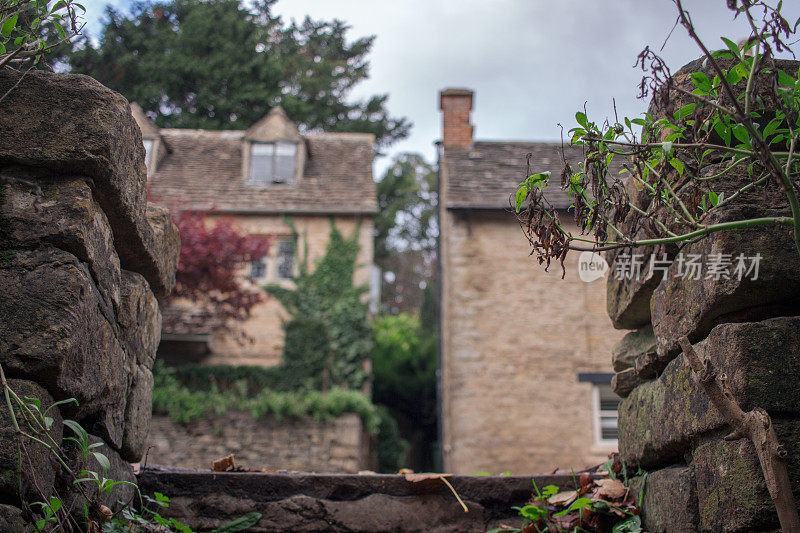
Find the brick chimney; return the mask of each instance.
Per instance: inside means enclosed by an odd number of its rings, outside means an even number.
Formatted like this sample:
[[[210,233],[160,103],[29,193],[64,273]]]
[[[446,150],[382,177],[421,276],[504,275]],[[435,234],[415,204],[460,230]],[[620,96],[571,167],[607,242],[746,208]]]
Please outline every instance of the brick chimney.
[[[440,92],[440,109],[443,114],[443,145],[448,146],[455,146],[468,147],[472,145],[473,139],[473,127],[470,123],[470,114],[472,109],[473,91],[468,89],[461,89],[449,88]]]

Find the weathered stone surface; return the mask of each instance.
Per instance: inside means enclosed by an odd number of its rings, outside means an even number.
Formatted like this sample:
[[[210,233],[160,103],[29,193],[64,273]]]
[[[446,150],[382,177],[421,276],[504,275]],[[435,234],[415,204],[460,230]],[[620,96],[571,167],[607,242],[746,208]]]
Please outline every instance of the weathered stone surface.
[[[149,287],[146,281],[141,275],[127,271],[123,271],[121,281],[121,298],[122,304],[116,319],[120,327],[120,339],[131,361],[149,368],[153,367],[160,338],[162,320],[158,302]]]
[[[8,533],[28,533],[33,530],[26,525],[22,517],[22,509],[10,505],[0,504],[0,531]]]
[[[56,74],[44,71],[32,71],[24,74],[8,69],[0,72],[0,94],[8,93],[4,100],[4,112],[0,118],[0,136],[15,142],[0,145],[0,161],[5,165],[17,165],[49,169],[61,174],[83,175],[92,179],[93,193],[110,221],[118,254],[124,268],[138,272],[145,276],[156,294],[167,294],[174,283],[174,271],[164,267],[173,262],[164,260],[178,251],[162,249],[146,216],[146,179],[143,147],[140,130],[133,118],[127,101],[119,94],[107,88],[88,76]]]
[[[156,491],[170,495],[171,503],[165,514],[191,526],[196,531],[208,531],[247,512],[255,511],[263,513],[261,520],[247,531],[259,532],[310,531],[351,532],[427,531],[442,532],[482,532],[497,526],[499,522],[519,525],[513,505],[522,505],[531,498],[531,476],[455,476],[447,478],[471,511],[465,514],[446,485],[437,478],[421,482],[409,482],[401,475],[363,475],[260,473],[223,473],[157,468],[146,468],[139,476],[140,488],[145,495]],[[566,489],[572,488],[572,479],[567,476],[535,476],[535,482],[540,487],[553,484]]]
[[[739,253],[749,258],[760,254],[758,278],[753,280],[751,275],[738,276],[733,275],[729,279],[708,277],[705,268],[700,279],[679,276],[680,263],[675,261],[652,296],[652,322],[658,342],[658,358],[664,365],[681,351],[677,339],[686,334],[692,342],[700,341],[717,323],[753,321],[776,316],[794,315],[800,311],[800,257],[787,228],[783,226],[765,226],[741,230],[715,233],[699,242],[685,246],[683,255],[700,254],[704,265],[710,264],[709,255],[732,254],[733,265],[729,270],[733,274]],[[708,218],[711,223],[767,216],[775,213],[753,205],[740,205]]]
[[[115,481],[125,481],[131,483],[137,482],[130,464],[124,460],[99,437],[89,434],[88,441],[90,446],[98,443],[102,445],[91,449],[84,461],[80,448],[72,441],[65,442],[63,449],[66,462],[75,473],[84,470],[98,473],[99,475]],[[99,502],[116,511],[125,503],[132,502],[137,489],[130,484],[122,483],[115,486],[110,495],[105,492],[99,494]],[[108,458],[110,466],[106,472],[91,452],[101,453]],[[75,506],[75,513],[82,516],[83,505],[86,501],[84,497],[73,494],[72,498],[78,499]],[[62,492],[66,494],[66,487],[72,483],[71,479],[63,478],[59,480]],[[96,496],[97,492],[91,493],[92,485],[86,484],[91,497]]]
[[[723,440],[726,430],[700,437],[692,452],[697,484],[701,527],[705,531],[748,532],[755,531],[776,530],[779,526],[774,505],[767,490],[764,478],[754,446],[747,438],[731,442]],[[800,421],[775,418],[773,422],[780,442],[784,444],[788,452],[787,465],[796,504],[800,502]]]
[[[618,372],[612,377],[611,384],[612,389],[616,394],[622,398],[627,397],[634,388],[644,382],[639,376],[634,368],[628,368],[628,369]]]
[[[51,494],[55,474],[56,460],[47,448],[42,445],[26,439],[23,443],[24,449],[22,470],[23,491],[28,501],[41,501],[48,498]],[[5,401],[0,401],[0,475],[0,498],[7,502],[18,502],[20,497],[19,486],[19,468],[18,441]],[[40,386],[30,381],[14,379],[8,379],[8,386],[21,398],[31,397],[39,400],[42,411],[47,410],[54,402],[51,396]],[[48,433],[57,445],[61,444],[63,425],[60,413],[57,407],[50,410],[47,416],[53,418],[53,423]],[[15,413],[20,427],[28,433],[32,433],[21,413],[20,409],[15,407]],[[0,514],[0,525],[3,519]],[[37,491],[43,491],[43,495]]]
[[[723,324],[714,328],[707,338],[695,346],[699,356],[710,358],[718,375],[726,377],[726,385],[745,411],[757,406],[772,412],[800,413],[800,407],[796,400],[800,395],[800,317],[782,317],[754,323]],[[632,467],[641,466],[651,468],[667,465],[680,459],[688,449],[690,439],[709,431],[722,427],[723,422],[696,381],[692,371],[684,357],[679,357],[669,363],[658,379],[640,385],[619,405],[619,444],[621,457]]]
[[[644,528],[651,533],[686,533],[698,531],[697,525],[699,520],[698,498],[693,467],[670,467],[648,473],[646,477],[640,476],[631,479],[629,487],[640,507]]]
[[[148,203],[145,217],[152,228],[154,236],[154,248],[159,252],[155,257],[160,275],[164,276],[164,284],[165,290],[161,290],[161,286],[156,286],[153,290],[159,297],[163,297],[171,291],[175,281],[175,273],[178,267],[180,247],[180,238],[178,229],[173,222],[170,211],[166,208]],[[142,273],[150,281],[146,273],[136,270]]]
[[[618,329],[635,329],[644,327],[651,322],[650,309],[650,299],[660,280],[658,275],[649,276],[649,261],[653,252],[651,248],[632,251],[627,250],[607,255],[610,269],[607,284],[606,305],[608,314],[612,321],[613,326]],[[641,275],[620,278],[614,273],[620,270],[623,260],[629,263],[635,260],[641,261]]]
[[[98,289],[103,297],[103,312],[111,322],[120,305],[120,262],[114,247],[112,232],[107,219],[85,181],[79,178],[40,178],[34,182],[24,173],[3,172],[3,177],[10,182],[5,186],[4,201],[0,208],[0,217],[4,218],[10,230],[0,237],[0,247],[19,248],[34,248],[43,243],[65,250],[75,256],[89,268]],[[14,181],[17,176],[25,182]]]
[[[35,250],[17,250],[13,258],[0,266],[0,348],[0,360],[9,374],[35,377],[56,399],[75,398],[80,403],[78,408],[66,406],[68,416],[80,420],[99,411],[104,407],[122,402],[127,388],[126,357],[115,336],[114,329],[102,311],[102,299],[87,268],[71,254],[55,248],[42,247]]]
[[[154,381],[152,373],[146,366],[138,365],[127,396],[125,405],[124,424],[124,431],[120,453],[123,458],[131,462],[138,462],[142,457],[145,451],[152,413],[152,397]]]
[[[617,373],[634,367],[636,359],[642,355],[648,353],[655,353],[656,345],[656,340],[654,335],[652,326],[648,324],[638,330],[626,334],[612,349],[612,362],[613,368]]]

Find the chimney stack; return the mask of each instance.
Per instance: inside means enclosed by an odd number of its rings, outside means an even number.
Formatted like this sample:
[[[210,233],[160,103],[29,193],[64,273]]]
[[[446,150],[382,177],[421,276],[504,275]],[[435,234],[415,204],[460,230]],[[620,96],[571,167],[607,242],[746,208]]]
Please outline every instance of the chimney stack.
[[[461,89],[449,88],[440,92],[440,109],[443,114],[443,145],[448,146],[455,146],[468,147],[472,145],[473,139],[473,127],[470,123],[470,114],[472,109],[473,91],[468,89]]]

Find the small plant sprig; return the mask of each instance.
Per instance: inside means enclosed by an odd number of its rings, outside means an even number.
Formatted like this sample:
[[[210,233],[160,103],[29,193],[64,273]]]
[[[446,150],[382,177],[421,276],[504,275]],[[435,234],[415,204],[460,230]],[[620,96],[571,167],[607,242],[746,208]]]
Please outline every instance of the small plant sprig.
[[[647,47],[636,60],[646,74],[640,85],[640,97],[654,94],[651,110],[642,117],[598,124],[589,120],[585,111],[576,113],[577,126],[569,131],[571,145],[583,147],[583,159],[574,168],[564,156],[561,187],[568,192],[580,235],[574,235],[562,226],[558,213],[543,193],[551,179],[550,173],[527,172],[517,192],[514,204],[524,231],[540,263],[562,262],[570,250],[599,252],[624,248],[691,242],[718,231],[769,225],[792,227],[795,245],[800,253],[800,206],[797,189],[800,166],[796,152],[800,129],[800,73],[781,70],[774,57],[774,52],[791,51],[786,41],[795,34],[797,25],[790,25],[780,14],[780,4],[774,8],[762,0],[731,8],[747,19],[752,33],[740,46],[723,37],[725,49],[711,52],[698,37],[690,16],[679,0],[675,0],[679,22],[703,52],[703,71],[691,73],[692,89],[676,81],[661,58]],[[792,216],[768,216],[728,221],[714,221],[713,214],[747,193],[776,187],[783,188]],[[719,183],[744,168],[748,177],[727,194],[719,189]],[[644,197],[644,202],[632,197],[631,190]],[[677,109],[668,115],[664,110],[670,106]],[[626,187],[625,173],[634,187]],[[759,10],[763,13],[760,20],[754,14]]]

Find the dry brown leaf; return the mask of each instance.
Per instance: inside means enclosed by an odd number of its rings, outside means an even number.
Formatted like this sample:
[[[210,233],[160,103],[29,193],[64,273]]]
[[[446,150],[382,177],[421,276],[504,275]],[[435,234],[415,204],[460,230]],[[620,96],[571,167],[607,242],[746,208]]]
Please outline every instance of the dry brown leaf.
[[[598,494],[601,498],[608,499],[616,499],[624,497],[627,491],[627,490],[621,481],[617,479],[603,479],[594,481],[599,486]]]
[[[213,461],[211,470],[221,472],[233,470],[235,467],[233,454]]]
[[[548,503],[552,505],[568,505],[574,501],[578,497],[578,493],[575,491],[564,491],[553,495],[548,498]]]

